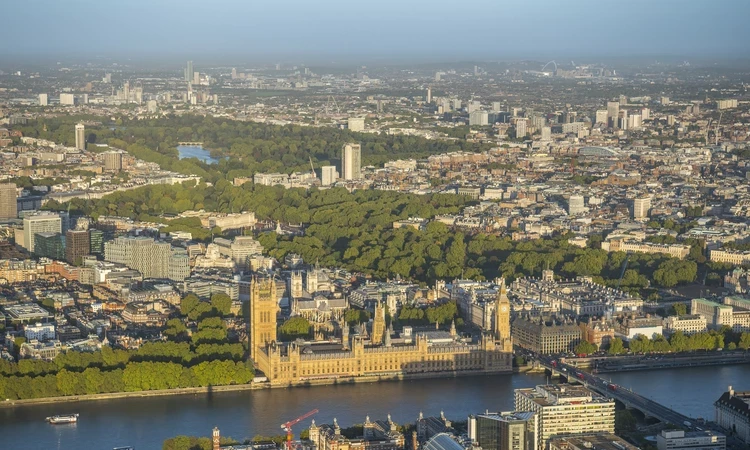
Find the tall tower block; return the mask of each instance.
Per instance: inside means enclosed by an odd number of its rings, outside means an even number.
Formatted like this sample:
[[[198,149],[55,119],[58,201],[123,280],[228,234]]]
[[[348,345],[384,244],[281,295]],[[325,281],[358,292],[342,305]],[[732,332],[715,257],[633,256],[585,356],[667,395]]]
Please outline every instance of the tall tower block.
[[[266,345],[277,340],[277,314],[279,310],[278,303],[276,285],[274,278],[253,278],[251,286],[250,305],[250,341],[249,346],[251,354],[251,358],[255,361],[259,349],[265,348]]]

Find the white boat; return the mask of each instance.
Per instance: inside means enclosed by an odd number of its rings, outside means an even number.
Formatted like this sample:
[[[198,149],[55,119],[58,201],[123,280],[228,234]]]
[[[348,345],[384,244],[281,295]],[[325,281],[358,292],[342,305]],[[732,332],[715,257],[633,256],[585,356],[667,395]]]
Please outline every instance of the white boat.
[[[69,414],[65,415],[57,415],[45,418],[51,424],[63,424],[76,423],[78,419],[79,414]]]

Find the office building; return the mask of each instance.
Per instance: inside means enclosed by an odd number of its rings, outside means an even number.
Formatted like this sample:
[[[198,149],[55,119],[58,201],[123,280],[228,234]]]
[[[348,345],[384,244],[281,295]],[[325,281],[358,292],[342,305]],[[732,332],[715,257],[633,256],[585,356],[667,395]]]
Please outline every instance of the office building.
[[[628,112],[626,109],[622,109],[619,113],[619,118],[618,120],[619,128],[623,130],[627,130],[628,129],[629,119]]]
[[[619,111],[619,102],[613,102],[609,101],[611,102],[607,102],[607,125],[611,127],[618,127]]]
[[[61,106],[71,106],[75,105],[75,98],[74,94],[70,93],[61,93],[59,98],[59,102]]]
[[[83,257],[90,254],[90,238],[88,230],[68,230],[65,235],[65,259],[69,264],[80,265]]]
[[[55,339],[55,324],[45,323],[45,324],[37,322],[33,325],[26,325],[24,328],[24,335],[27,341],[33,341],[31,340],[42,341],[51,340]]]
[[[595,114],[595,124],[599,124],[600,123],[605,125],[605,127],[608,123],[608,110],[597,110]]]
[[[609,433],[614,433],[615,414],[615,401],[599,395],[580,385],[562,384],[558,385],[539,385],[534,388],[518,389],[514,390],[515,410],[520,411],[529,411],[536,414],[536,420],[537,450],[542,450],[547,447],[551,438],[569,435],[604,432]]]
[[[572,351],[581,339],[581,329],[574,323],[563,320],[559,320],[554,317],[546,318],[538,317],[518,317],[513,321],[512,332],[514,343],[520,347],[541,354],[553,354]]]
[[[717,103],[717,109],[721,110],[728,109],[737,108],[738,106],[738,100],[736,99],[727,99],[723,100],[718,100]]]
[[[79,123],[79,124],[75,125],[75,147],[80,150],[85,150],[86,141],[85,136],[85,125]]]
[[[642,196],[634,199],[633,208],[633,219],[640,219],[647,218],[649,214],[651,207],[651,197],[647,196]]]
[[[584,197],[581,195],[571,195],[568,202],[568,215],[576,215],[585,212],[586,208],[584,204]]]
[[[0,220],[15,219],[17,218],[17,187],[15,183],[2,183],[0,186]]]
[[[360,144],[350,143],[344,145],[342,149],[342,168],[341,175],[344,180],[355,180],[361,178],[361,148]]]
[[[348,119],[347,126],[350,131],[359,132],[361,132],[365,130],[365,118],[357,118],[353,117]]]
[[[735,391],[730,385],[727,391],[714,403],[715,409],[715,421],[718,425],[727,430],[732,430],[735,436],[746,444],[750,446],[750,391]]]
[[[538,426],[536,422],[536,415],[532,412],[504,412],[502,413],[489,413],[469,416],[468,423],[468,433],[472,443],[480,447],[484,450],[537,450],[536,433]]]
[[[123,264],[130,268],[138,271],[146,278],[169,278],[175,281],[184,281],[178,278],[187,272],[179,266],[189,263],[186,258],[176,258],[172,261],[174,254],[169,243],[157,241],[147,237],[128,237],[119,237],[112,241],[105,243],[104,250],[106,260],[112,262]]]
[[[24,246],[29,252],[34,253],[35,237],[38,233],[62,233],[62,222],[60,217],[58,214],[50,213],[41,213],[25,217],[23,221],[24,225],[23,232]]]
[[[516,122],[516,136],[514,136],[518,139],[521,139],[525,137],[527,133],[527,126],[526,119],[518,119]]]
[[[122,153],[115,151],[108,151],[103,154],[104,164],[104,170],[111,172],[118,172],[122,170]]]
[[[193,61],[187,61],[187,65],[185,69],[185,81],[189,83],[192,83],[194,75],[193,66]]]
[[[64,248],[62,235],[58,232],[41,232],[35,234],[34,238],[35,240],[34,249],[33,253],[39,257],[44,257],[56,260],[62,260],[64,257]]]
[[[329,186],[335,183],[337,178],[338,178],[338,174],[335,166],[321,166],[321,182],[322,186]]]
[[[48,106],[48,94],[44,93],[40,94],[39,95],[39,105],[42,106]]]
[[[687,432],[683,430],[662,430],[657,436],[657,446],[658,450],[726,450],[726,436],[710,431],[691,431]]]
[[[546,126],[541,128],[541,139],[544,141],[550,141],[551,139],[551,127],[546,127]]]
[[[487,126],[489,123],[489,114],[485,111],[477,110],[470,113],[469,122],[469,126]]]
[[[428,104],[432,103],[432,98],[431,87],[429,87],[427,88],[426,99],[425,97],[427,105]]]
[[[90,254],[95,255],[104,255],[104,232],[100,230],[96,229],[90,229],[89,232],[90,243],[89,246],[90,250]]]
[[[594,434],[577,436],[569,436],[551,439],[549,445],[549,450],[640,450],[640,448],[633,445],[621,438],[611,433],[598,433]]]

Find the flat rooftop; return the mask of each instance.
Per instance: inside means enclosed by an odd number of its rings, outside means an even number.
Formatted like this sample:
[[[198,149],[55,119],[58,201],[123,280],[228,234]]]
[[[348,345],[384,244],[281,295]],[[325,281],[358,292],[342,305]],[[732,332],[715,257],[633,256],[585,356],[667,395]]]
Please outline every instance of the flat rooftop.
[[[541,406],[553,406],[565,404],[605,403],[614,403],[614,401],[600,395],[581,385],[562,384],[558,385],[539,385],[534,388],[520,389],[515,390]]]
[[[35,304],[26,304],[22,305],[7,306],[2,309],[10,316],[11,320],[29,320],[43,318],[51,318],[52,316],[48,311]]]

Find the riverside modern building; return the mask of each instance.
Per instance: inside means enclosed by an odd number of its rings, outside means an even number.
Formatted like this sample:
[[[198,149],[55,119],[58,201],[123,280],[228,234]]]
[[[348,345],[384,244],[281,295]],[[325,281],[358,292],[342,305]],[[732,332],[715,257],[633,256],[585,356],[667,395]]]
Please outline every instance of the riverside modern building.
[[[696,431],[686,432],[682,430],[662,430],[657,436],[657,446],[658,450],[688,450],[692,449],[699,450],[724,450],[726,447],[726,436],[709,431]]]
[[[473,443],[485,450],[535,450],[537,446],[537,416],[532,412],[504,412],[500,413],[488,413],[468,416],[468,434]]]
[[[515,410],[534,412],[537,416],[536,425],[537,449],[542,450],[547,446],[551,438],[575,434],[596,433],[605,432],[614,433],[615,415],[615,401],[601,396],[582,386],[578,385],[560,384],[562,385],[542,385],[526,389],[515,389]]]
[[[724,429],[732,431],[734,435],[745,443],[750,445],[750,391],[735,391],[731,385],[728,389],[714,404],[715,408],[715,422]]]

